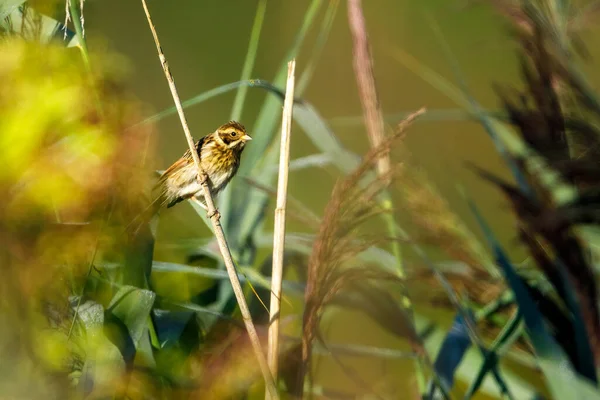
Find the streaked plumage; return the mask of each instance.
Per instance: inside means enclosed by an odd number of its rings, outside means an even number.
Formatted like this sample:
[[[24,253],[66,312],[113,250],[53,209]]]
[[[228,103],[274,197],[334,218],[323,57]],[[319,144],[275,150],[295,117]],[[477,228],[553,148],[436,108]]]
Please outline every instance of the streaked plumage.
[[[198,140],[195,147],[198,152],[202,168],[208,176],[208,182],[213,198],[226,186],[236,173],[239,167],[241,154],[247,141],[252,140],[246,132],[244,126],[235,121],[230,121],[220,127],[214,132]],[[189,148],[183,156],[163,172],[153,190],[153,200],[145,212],[146,216],[141,219],[147,220],[163,207],[171,207],[184,200],[194,197],[206,207],[203,190],[197,179],[197,171]]]
[[[236,173],[239,167],[241,154],[247,141],[251,139],[242,125],[234,121],[230,122],[218,128],[215,132],[200,139],[196,144],[202,168],[208,175],[211,193],[214,197],[225,187]],[[197,180],[197,172],[189,148],[184,155],[167,169],[161,176],[155,188],[155,197],[158,203],[158,207],[170,207],[193,196],[205,204],[202,189]]]

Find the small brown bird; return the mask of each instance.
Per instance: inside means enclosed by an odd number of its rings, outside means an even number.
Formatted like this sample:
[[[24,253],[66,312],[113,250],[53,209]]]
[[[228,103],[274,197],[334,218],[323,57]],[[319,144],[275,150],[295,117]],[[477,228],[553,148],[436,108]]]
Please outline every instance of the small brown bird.
[[[230,121],[220,127],[214,132],[198,140],[195,146],[203,171],[208,175],[208,183],[213,199],[226,186],[236,173],[239,167],[241,154],[247,142],[253,139],[247,134],[243,125],[235,121]],[[153,201],[144,213],[147,220],[165,206],[169,208],[182,201],[193,197],[201,202],[202,207],[207,209],[202,187],[198,181],[198,176],[196,167],[189,148],[184,155],[163,172],[153,190]]]
[[[246,132],[244,126],[237,122],[231,121],[220,127],[214,132],[200,139],[196,144],[201,166],[208,177],[208,182],[211,193],[214,197],[226,186],[236,173],[239,167],[241,154],[247,142],[252,139]],[[200,201],[206,206],[202,189],[197,178],[197,171],[189,148],[182,157],[174,163],[161,175],[155,188],[155,198],[158,203],[159,208],[165,206],[170,207],[184,200],[194,197]]]

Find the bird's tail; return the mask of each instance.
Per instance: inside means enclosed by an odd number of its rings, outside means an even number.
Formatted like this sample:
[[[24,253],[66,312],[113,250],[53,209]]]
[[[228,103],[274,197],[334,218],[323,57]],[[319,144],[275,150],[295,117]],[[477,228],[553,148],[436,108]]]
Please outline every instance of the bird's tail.
[[[165,199],[159,195],[154,198],[151,203],[147,206],[125,227],[125,231],[132,236],[136,235],[142,227],[144,225],[150,222],[152,218],[155,216],[165,203]]]

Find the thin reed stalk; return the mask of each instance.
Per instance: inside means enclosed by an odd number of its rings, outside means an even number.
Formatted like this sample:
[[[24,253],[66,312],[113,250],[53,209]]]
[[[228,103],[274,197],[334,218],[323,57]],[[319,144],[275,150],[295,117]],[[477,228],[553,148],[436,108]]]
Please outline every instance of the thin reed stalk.
[[[348,0],[348,19],[353,41],[353,64],[368,137],[372,148],[376,148],[385,141],[384,122],[376,87],[373,69],[373,65],[365,20],[363,14],[361,0]],[[382,214],[390,237],[403,237],[407,236],[397,227],[393,211],[394,207],[390,194],[386,191],[382,193],[380,205],[386,211]],[[400,244],[396,241],[391,244],[396,260],[396,274],[401,280],[406,277],[402,261],[402,255]],[[391,164],[389,153],[380,155],[377,165],[378,176],[382,179],[390,174]],[[425,392],[425,376],[420,358],[416,359],[415,363],[417,382],[421,393]],[[412,323],[412,303],[404,287],[402,293],[402,304],[408,312]]]
[[[282,120],[282,127],[280,145],[280,155],[277,194],[275,214],[273,252],[271,282],[270,313],[270,322],[268,336],[268,361],[273,377],[277,382],[278,368],[279,342],[280,310],[282,288],[285,235],[285,226],[290,150],[295,78],[295,60],[288,62],[288,72],[284,104]],[[266,400],[270,398],[267,393]]]
[[[348,19],[353,41],[353,64],[363,112],[363,116],[367,130],[367,134],[373,149],[385,140],[383,117],[376,89],[373,67],[365,21],[360,0],[348,0]],[[385,191],[381,205],[387,212],[382,214],[391,237],[400,237],[393,215],[393,204],[389,195]],[[402,253],[399,243],[392,243],[392,250],[396,258],[397,276],[402,279],[406,276],[402,263]],[[391,163],[389,155],[385,153],[378,161],[377,170],[380,177],[386,176],[389,172]],[[410,304],[407,298],[405,304]]]
[[[378,98],[374,76],[369,43],[361,4],[361,0],[348,0],[348,18],[353,40],[353,64],[363,111],[364,120],[370,142],[372,148],[377,147],[384,139],[384,122]],[[381,176],[385,175],[390,169],[390,160],[389,156],[383,156],[378,161],[378,171]]]
[[[199,157],[195,149],[193,138],[189,129],[171,72],[163,52],[145,0],[141,0],[151,32],[155,42],[160,61],[171,91],[190,150],[192,157],[198,172],[198,179],[203,189],[208,212],[208,216],[211,221],[214,233],[217,240],[238,305],[256,357],[258,361],[265,383],[266,389],[272,399],[279,399],[276,387],[268,366],[257,332],[252,320],[235,267],[220,221],[220,216],[215,207],[213,199],[208,186],[208,177],[201,167]]]

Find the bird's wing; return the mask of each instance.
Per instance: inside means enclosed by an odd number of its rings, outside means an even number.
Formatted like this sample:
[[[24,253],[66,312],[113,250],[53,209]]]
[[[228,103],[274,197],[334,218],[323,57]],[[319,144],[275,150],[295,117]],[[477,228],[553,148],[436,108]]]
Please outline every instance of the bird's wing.
[[[193,163],[193,158],[189,149],[188,149],[180,159],[173,163],[170,167],[165,170],[156,183],[153,190],[156,203],[158,208],[166,206],[172,205],[174,200],[181,201],[181,199],[170,198],[166,181],[171,177],[175,177],[180,171],[191,163]],[[200,156],[200,150],[205,140],[204,136],[195,145],[199,158]]]
[[[179,170],[187,165],[191,162],[193,162],[193,158],[189,149],[188,149],[180,159],[173,163],[170,167],[166,169],[160,177],[156,185],[157,188],[162,185],[166,180],[170,176],[171,176]],[[206,137],[202,137],[202,138],[198,140],[195,146],[198,156],[201,157],[201,153],[200,150],[203,144]]]

